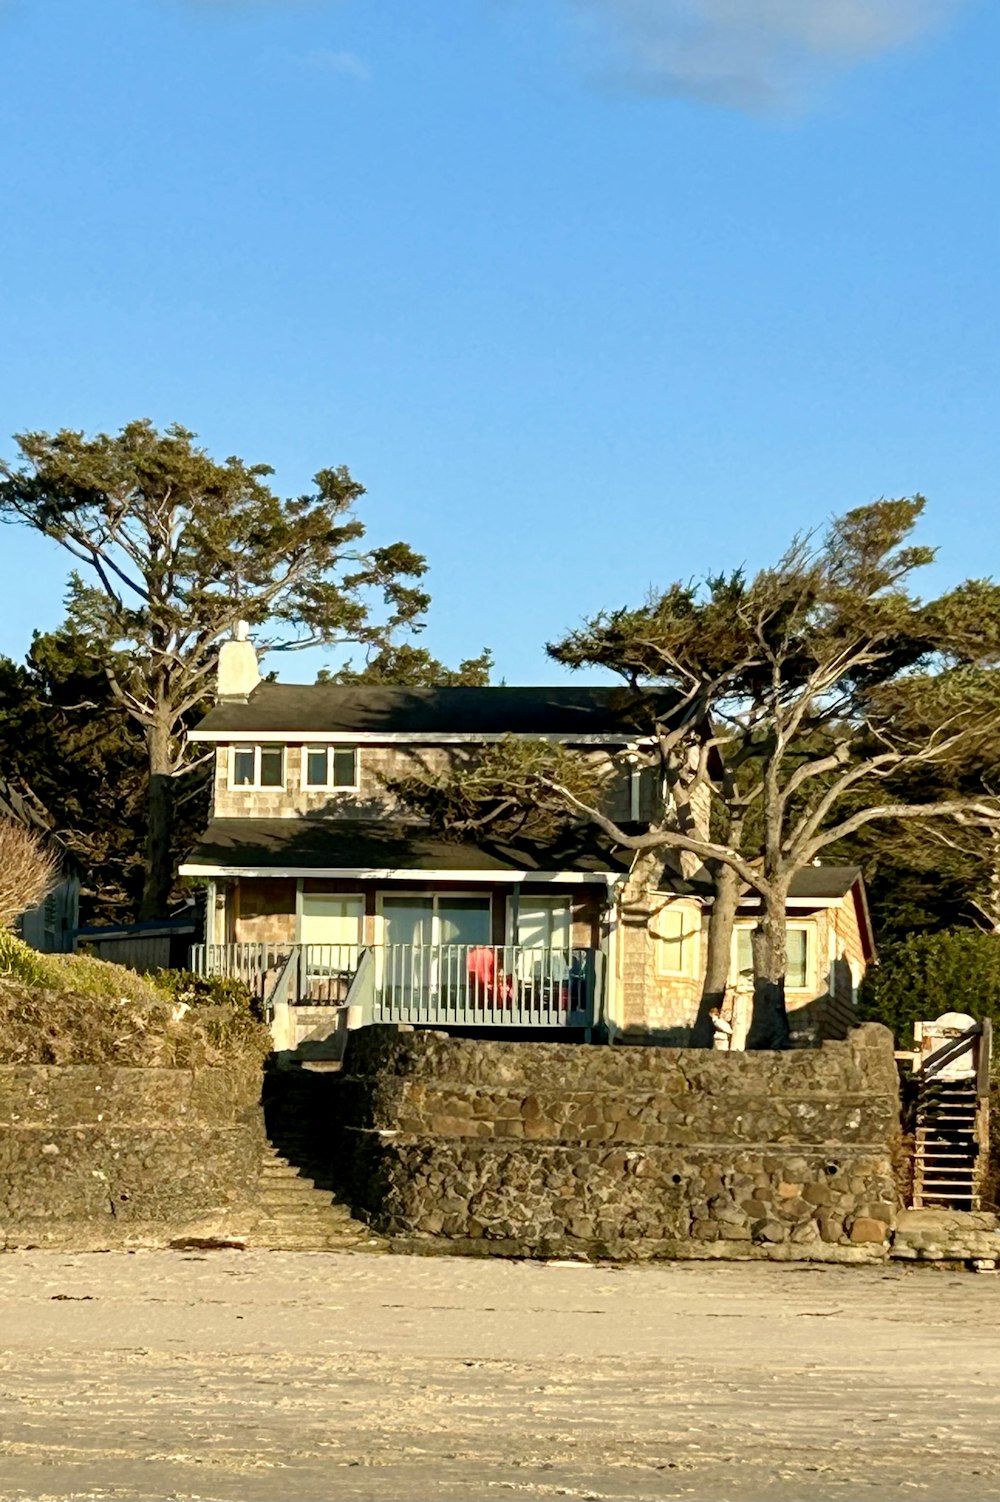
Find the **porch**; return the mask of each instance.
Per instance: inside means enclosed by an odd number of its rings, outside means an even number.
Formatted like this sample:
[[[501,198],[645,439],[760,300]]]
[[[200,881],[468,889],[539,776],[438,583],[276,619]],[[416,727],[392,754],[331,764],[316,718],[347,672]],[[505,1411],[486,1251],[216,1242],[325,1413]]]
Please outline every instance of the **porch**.
[[[246,942],[196,945],[191,950],[191,967],[197,974],[241,979],[259,999],[269,1020],[279,1005],[307,1012],[350,1006],[360,1008],[360,1023],[403,1023],[420,1026],[485,1029],[569,1029],[589,1031],[603,1016],[604,954],[597,948],[546,945],[429,943],[379,945]]]

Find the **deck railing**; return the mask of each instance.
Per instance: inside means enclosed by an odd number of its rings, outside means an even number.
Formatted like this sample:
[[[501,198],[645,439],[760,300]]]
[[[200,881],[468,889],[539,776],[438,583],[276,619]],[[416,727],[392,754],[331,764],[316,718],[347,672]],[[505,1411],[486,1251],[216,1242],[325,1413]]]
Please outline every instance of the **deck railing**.
[[[370,1021],[465,1027],[589,1028],[598,1020],[603,982],[603,954],[591,948],[532,947],[513,945],[390,945],[368,947],[374,965],[374,999]],[[194,946],[190,966],[200,974],[232,976],[243,980],[266,1005],[290,957],[294,960],[291,978],[286,980],[288,999],[293,1005],[338,1005],[344,1002],[364,948],[358,945],[304,945],[262,943]]]

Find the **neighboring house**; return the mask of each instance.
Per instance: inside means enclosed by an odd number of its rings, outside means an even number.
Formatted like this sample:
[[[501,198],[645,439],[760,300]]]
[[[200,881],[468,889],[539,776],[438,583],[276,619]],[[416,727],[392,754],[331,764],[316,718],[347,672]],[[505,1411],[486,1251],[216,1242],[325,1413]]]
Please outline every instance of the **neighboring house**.
[[[78,923],[81,870],[78,862],[65,844],[48,826],[29,801],[4,779],[0,777],[0,817],[11,818],[31,829],[56,853],[59,863],[59,878],[43,902],[21,915],[17,926],[20,936],[33,948],[42,952],[71,952],[75,947],[75,936]]]
[[[200,918],[194,903],[188,903],[180,915],[119,925],[94,925],[79,928],[77,932],[78,948],[99,958],[145,973],[161,969],[186,969],[192,945],[201,932]]]
[[[801,870],[792,881],[787,907],[786,1003],[793,1041],[843,1037],[854,1018],[858,986],[874,953],[874,938],[860,869],[819,865]],[[697,1014],[707,948],[709,903],[701,893],[697,874],[686,880],[664,871],[655,880],[634,881],[621,892],[620,909],[624,939],[620,945],[621,1012],[627,1028],[658,1035],[665,1042],[685,1042]],[[741,901],[732,943],[729,1006],[735,1009],[737,1040],[747,1026],[752,996],[751,934],[760,911],[760,902],[752,894]]]
[[[655,789],[652,775],[634,771],[627,753],[642,732],[623,690],[612,688],[401,688],[261,683],[251,644],[242,640],[226,643],[220,662],[218,702],[191,737],[217,747],[211,822],[179,873],[207,880],[206,945],[195,948],[193,962],[202,969],[240,974],[303,1005],[359,1003],[367,1018],[456,1027],[521,1027],[661,1033],[683,1042],[697,1010],[705,905],[694,883],[660,872],[653,889],[631,873],[632,859],[589,828],[549,843],[445,840],[395,803],[381,779],[419,769],[438,771],[507,736],[542,738],[575,748],[607,764],[606,807],[615,820],[635,826],[653,817]],[[812,1031],[844,1030],[852,987],[836,977],[835,965],[863,966],[871,936],[859,937],[863,904],[857,873],[822,872],[840,891],[836,899],[803,888],[810,904],[791,914],[791,956],[803,983],[789,992],[790,1004],[809,1010]]]

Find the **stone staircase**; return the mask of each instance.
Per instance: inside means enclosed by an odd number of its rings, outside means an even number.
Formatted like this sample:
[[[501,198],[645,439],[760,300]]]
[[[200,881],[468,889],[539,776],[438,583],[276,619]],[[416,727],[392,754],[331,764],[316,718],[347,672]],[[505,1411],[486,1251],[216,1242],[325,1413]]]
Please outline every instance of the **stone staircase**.
[[[259,1183],[259,1214],[248,1243],[252,1247],[278,1251],[385,1251],[386,1247],[364,1224],[353,1217],[348,1207],[335,1199],[329,1190],[308,1177],[270,1144],[266,1150]]]

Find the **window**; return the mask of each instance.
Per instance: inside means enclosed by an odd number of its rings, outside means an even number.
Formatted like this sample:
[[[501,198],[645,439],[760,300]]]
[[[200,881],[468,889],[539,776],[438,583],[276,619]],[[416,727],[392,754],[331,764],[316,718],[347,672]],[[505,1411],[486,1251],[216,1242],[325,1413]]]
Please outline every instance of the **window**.
[[[491,941],[491,901],[489,897],[443,895],[387,896],[381,901],[386,945],[488,945]]]
[[[805,989],[809,987],[810,961],[809,929],[804,926],[790,927],[786,928],[786,967],[785,984],[787,989]],[[735,940],[737,978],[753,978],[753,961],[750,928],[739,928]]]
[[[513,941],[522,948],[567,949],[571,948],[572,915],[569,897],[521,897],[517,908],[517,931]]]
[[[305,787],[312,788],[354,790],[358,787],[358,755],[356,747],[332,746],[311,746],[304,748],[305,774]]]
[[[689,908],[671,905],[660,910],[655,919],[656,949],[656,969],[659,974],[691,976],[695,973],[698,940],[700,936],[700,912]]]
[[[232,751],[230,786],[254,788],[282,788],[284,784],[284,748],[279,745],[235,746]]]

